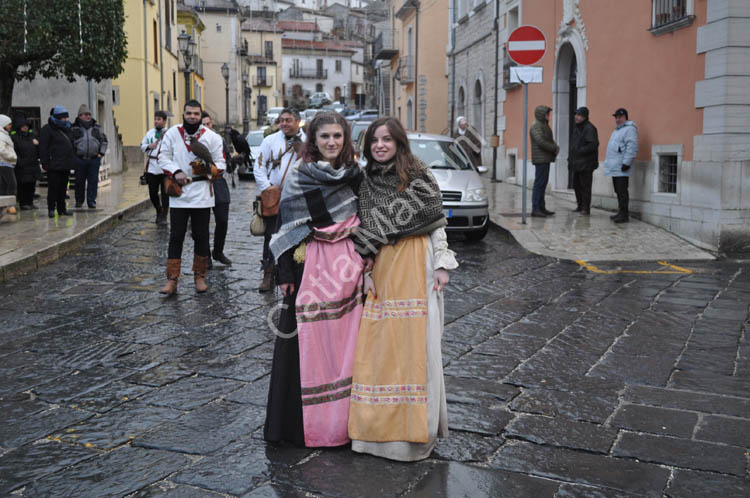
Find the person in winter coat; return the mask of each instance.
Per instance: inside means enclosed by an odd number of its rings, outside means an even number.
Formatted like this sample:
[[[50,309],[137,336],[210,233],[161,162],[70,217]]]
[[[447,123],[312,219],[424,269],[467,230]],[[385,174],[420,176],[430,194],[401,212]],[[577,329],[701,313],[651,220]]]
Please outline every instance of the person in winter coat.
[[[535,167],[535,177],[532,194],[532,217],[544,217],[553,215],[555,213],[546,209],[544,196],[549,177],[550,163],[554,161],[559,151],[559,147],[554,140],[549,121],[551,117],[552,109],[544,104],[535,108],[535,120],[529,131],[531,140],[532,162]]]
[[[0,113],[0,195],[5,196],[15,196],[16,192],[16,180],[14,170],[17,158],[13,143],[10,136],[11,124],[11,119],[6,115]],[[11,206],[7,211],[12,214],[16,212],[15,207]]]
[[[481,138],[477,130],[469,126],[465,117],[460,116],[456,119],[455,126],[455,130],[453,136],[471,161],[474,166],[478,166],[482,164],[481,149]]]
[[[638,129],[634,122],[629,120],[628,111],[623,108],[618,108],[613,115],[615,119],[616,127],[611,136],[607,147],[604,168],[605,176],[612,177],[613,185],[618,201],[618,212],[610,217],[616,223],[629,222],[629,214],[628,210],[629,198],[628,188],[633,164],[638,152]]]
[[[96,207],[97,190],[100,165],[108,146],[107,138],[100,126],[92,117],[91,112],[86,104],[82,104],[79,108],[78,115],[71,129],[71,136],[75,144],[76,160],[76,173],[75,190],[76,208],[81,208],[85,199],[88,207],[92,209]]]
[[[14,120],[14,128],[11,135],[17,156],[17,161],[15,171],[17,183],[17,195],[21,210],[29,210],[38,208],[33,203],[36,182],[40,176],[38,142],[33,131],[29,127],[27,120],[23,117],[19,117]]]
[[[577,208],[573,211],[586,216],[590,215],[591,193],[593,173],[598,166],[598,133],[596,128],[589,120],[589,108],[581,107],[576,110],[574,115],[575,125],[572,133],[569,152],[568,165],[569,169],[573,174],[573,181],[577,204]]]
[[[39,154],[42,167],[48,174],[48,192],[47,201],[49,218],[54,218],[56,210],[60,216],[71,216],[66,207],[65,198],[70,171],[74,167],[76,158],[74,147],[70,134],[71,124],[68,120],[69,114],[65,106],[56,106],[51,110],[48,122],[40,131],[39,146]]]

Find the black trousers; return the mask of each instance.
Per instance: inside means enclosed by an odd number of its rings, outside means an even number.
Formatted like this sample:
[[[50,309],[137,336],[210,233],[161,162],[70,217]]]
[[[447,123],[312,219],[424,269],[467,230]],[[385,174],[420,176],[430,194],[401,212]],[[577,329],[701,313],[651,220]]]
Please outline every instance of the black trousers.
[[[169,206],[169,199],[164,186],[164,175],[162,174],[157,175],[150,173],[146,173],[146,176],[150,199],[157,213]],[[161,200],[159,194],[161,191]]]
[[[21,206],[32,206],[33,204],[35,188],[35,182],[26,182],[22,183],[18,183],[17,190],[17,197],[18,201]]]
[[[50,170],[48,173],[48,191],[47,200],[48,210],[56,210],[60,213],[66,210],[65,198],[69,177],[69,170]]]
[[[214,253],[219,254],[223,253],[228,227],[228,220],[230,203],[217,203],[213,209],[215,222],[214,241]]]
[[[626,215],[628,214],[629,196],[628,190],[629,182],[629,177],[625,176],[618,177],[612,177],[613,185],[618,201],[618,212]]]
[[[593,175],[593,171],[587,170],[582,171],[577,171],[573,172],[573,186],[575,193],[577,204],[578,207],[584,211],[590,211]]]
[[[191,220],[191,232],[194,243],[194,253],[199,256],[209,256],[210,252],[209,230],[210,214],[210,208],[172,208],[170,211],[170,236],[168,250],[168,259],[177,259],[181,258],[184,240],[187,229],[188,220]]]
[[[17,182],[15,172],[15,168],[8,166],[0,166],[0,195],[7,196],[15,196],[17,192]]]
[[[263,254],[262,269],[265,270],[274,266],[274,257],[270,250],[269,245],[271,237],[277,230],[278,215],[273,215],[275,216],[263,217],[266,226],[266,230],[264,235]]]

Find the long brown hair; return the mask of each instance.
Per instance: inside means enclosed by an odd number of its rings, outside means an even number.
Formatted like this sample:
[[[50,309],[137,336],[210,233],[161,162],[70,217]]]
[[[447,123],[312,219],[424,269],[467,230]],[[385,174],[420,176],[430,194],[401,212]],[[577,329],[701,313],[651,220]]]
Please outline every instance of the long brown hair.
[[[399,183],[398,190],[402,191],[407,188],[411,180],[419,170],[419,163],[416,157],[412,154],[407,134],[401,122],[396,117],[384,117],[376,120],[369,126],[365,134],[362,153],[367,160],[366,172],[369,174],[375,161],[372,155],[371,149],[374,136],[377,129],[382,126],[386,126],[392,138],[396,144],[395,165],[396,172],[399,177]]]
[[[356,164],[354,160],[354,149],[351,136],[351,131],[347,121],[341,114],[334,112],[318,112],[308,125],[307,134],[307,140],[302,155],[304,162],[316,162],[322,160],[323,157],[316,144],[316,136],[319,129],[323,126],[333,124],[341,125],[344,135],[344,140],[342,148],[338,156],[332,165],[335,169],[342,165],[345,167],[350,167]]]

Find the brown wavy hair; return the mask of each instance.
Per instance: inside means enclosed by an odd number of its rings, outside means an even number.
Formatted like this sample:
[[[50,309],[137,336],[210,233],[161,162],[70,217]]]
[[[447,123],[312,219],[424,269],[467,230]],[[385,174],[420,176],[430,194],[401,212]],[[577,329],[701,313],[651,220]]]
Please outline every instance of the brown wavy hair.
[[[386,126],[391,136],[396,143],[395,166],[396,172],[399,177],[398,191],[402,191],[407,188],[412,178],[418,173],[420,165],[418,159],[412,154],[406,130],[398,119],[394,117],[384,117],[376,120],[369,126],[365,134],[362,153],[367,160],[366,173],[371,173],[372,165],[376,162],[372,156],[371,148],[376,130],[382,126]]]
[[[340,114],[336,112],[318,112],[308,125],[307,134],[307,139],[302,157],[305,162],[316,162],[324,159],[316,144],[316,136],[319,129],[323,126],[333,124],[341,125],[344,135],[344,140],[341,152],[332,165],[335,169],[341,166],[348,168],[356,165],[354,158],[354,149],[352,140],[350,127],[346,119]]]

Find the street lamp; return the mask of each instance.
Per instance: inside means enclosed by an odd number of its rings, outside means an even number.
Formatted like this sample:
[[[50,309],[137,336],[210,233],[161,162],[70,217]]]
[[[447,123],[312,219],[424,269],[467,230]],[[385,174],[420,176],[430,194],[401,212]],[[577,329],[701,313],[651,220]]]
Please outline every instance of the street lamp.
[[[247,69],[245,69],[242,74],[243,90],[243,135],[247,135],[249,131],[248,101],[250,88],[248,83],[249,77]]]
[[[185,93],[185,103],[190,99],[190,77],[192,61],[195,51],[196,43],[192,40],[192,36],[188,34],[183,30],[181,34],[177,37],[179,49],[183,56],[184,60]]]
[[[230,139],[229,109],[229,67],[226,62],[221,65],[221,74],[225,81],[225,101],[226,105],[225,134],[226,140]]]

